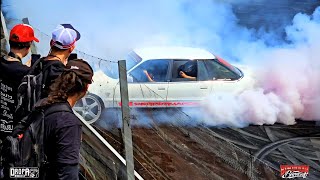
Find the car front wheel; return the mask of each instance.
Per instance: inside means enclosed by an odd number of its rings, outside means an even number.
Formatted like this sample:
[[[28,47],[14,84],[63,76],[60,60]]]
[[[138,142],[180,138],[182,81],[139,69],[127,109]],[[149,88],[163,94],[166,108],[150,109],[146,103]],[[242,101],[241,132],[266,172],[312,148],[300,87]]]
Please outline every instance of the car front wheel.
[[[80,114],[90,125],[100,119],[102,112],[102,111],[104,108],[103,103],[100,97],[94,94],[89,93],[89,94],[86,95],[81,99],[77,102],[73,108],[76,112]]]

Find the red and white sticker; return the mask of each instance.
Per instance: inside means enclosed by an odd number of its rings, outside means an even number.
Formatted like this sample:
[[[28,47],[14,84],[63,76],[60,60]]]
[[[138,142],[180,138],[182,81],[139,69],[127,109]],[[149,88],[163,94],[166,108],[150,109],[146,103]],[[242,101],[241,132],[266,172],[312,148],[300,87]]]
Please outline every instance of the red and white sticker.
[[[129,106],[132,107],[191,107],[198,106],[201,104],[198,102],[194,102],[180,101],[182,102],[176,101],[158,102],[148,101],[144,101],[146,102],[129,102]],[[122,104],[123,103],[119,102],[118,105],[121,106]]]
[[[281,177],[284,178],[291,179],[300,177],[301,178],[306,178],[308,176],[309,172],[309,166],[307,165],[280,165]]]

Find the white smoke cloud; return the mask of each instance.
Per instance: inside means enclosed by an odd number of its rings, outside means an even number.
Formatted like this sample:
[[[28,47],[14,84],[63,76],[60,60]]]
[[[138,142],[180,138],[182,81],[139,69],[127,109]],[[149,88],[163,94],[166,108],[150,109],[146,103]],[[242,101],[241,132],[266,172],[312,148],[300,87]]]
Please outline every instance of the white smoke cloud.
[[[90,1],[83,1],[80,3],[76,0],[65,1],[61,0],[53,1],[29,0],[27,3],[23,0],[11,1],[5,0],[6,4],[10,4],[11,10],[10,17],[15,17],[18,19],[28,17],[31,24],[44,33],[50,35],[52,30],[60,23],[72,23],[80,32],[83,36],[77,44],[77,48],[90,54],[109,59],[123,59],[128,52],[133,48],[145,46],[178,45],[202,47],[228,58],[234,57],[232,51],[242,44],[245,44],[252,39],[252,31],[237,25],[238,20],[232,11],[232,5],[222,1],[208,0],[204,0],[196,2],[189,0],[181,0],[173,1],[169,0],[157,1],[128,1],[118,2],[107,0],[99,0],[94,3]],[[48,51],[48,38],[40,35],[40,51],[44,53]],[[42,7],[54,7],[55,14],[53,17],[52,12]],[[42,51],[41,47],[45,47]]]
[[[263,89],[257,89],[255,90],[247,90],[242,93],[238,96],[233,95],[228,93],[218,93],[210,96],[208,100],[204,101],[203,107],[205,108],[203,112],[205,113],[204,118],[200,116],[201,119],[205,119],[204,123],[213,126],[230,125],[228,126],[243,127],[252,124],[260,125],[267,124],[273,124],[276,122],[281,122],[287,124],[294,124],[294,119],[292,109],[286,104],[281,101],[278,96],[273,93],[264,94]]]
[[[269,47],[261,49],[257,52],[251,52],[243,56],[248,58],[247,62],[255,62],[259,59],[255,72],[257,84],[255,89],[249,89],[235,96],[228,94],[214,94],[203,105],[207,110],[209,118],[208,124],[226,125],[235,126],[242,126],[246,124],[255,124],[259,125],[266,124],[273,124],[277,122],[290,125],[295,123],[295,119],[312,120],[320,120],[320,115],[319,111],[320,107],[320,55],[319,51],[320,45],[320,17],[320,8],[317,8],[312,16],[301,14],[297,14],[294,18],[291,25],[286,28],[287,37],[292,43],[278,47]]]

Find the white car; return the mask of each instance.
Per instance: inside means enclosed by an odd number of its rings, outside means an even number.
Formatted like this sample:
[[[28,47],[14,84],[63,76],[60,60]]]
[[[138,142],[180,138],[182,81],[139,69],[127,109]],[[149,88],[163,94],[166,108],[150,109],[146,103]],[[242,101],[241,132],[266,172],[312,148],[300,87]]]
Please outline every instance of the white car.
[[[126,57],[128,84],[129,102],[130,107],[149,108],[188,107],[198,106],[200,102],[206,98],[209,94],[222,91],[236,93],[241,91],[252,84],[252,78],[243,72],[244,67],[240,69],[230,64],[222,59],[203,49],[186,47],[154,47],[148,48],[135,49]],[[89,88],[90,93],[77,103],[74,109],[79,112],[90,124],[98,120],[104,108],[117,108],[121,107],[119,79],[107,75],[103,71],[99,70],[95,72],[93,79],[94,83]]]

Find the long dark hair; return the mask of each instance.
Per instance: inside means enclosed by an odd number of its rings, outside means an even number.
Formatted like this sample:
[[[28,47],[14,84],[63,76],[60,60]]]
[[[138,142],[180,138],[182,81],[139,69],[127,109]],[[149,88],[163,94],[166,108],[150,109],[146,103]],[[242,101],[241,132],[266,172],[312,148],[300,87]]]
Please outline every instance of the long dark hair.
[[[48,105],[59,102],[66,102],[69,96],[72,96],[78,93],[80,93],[86,91],[86,90],[88,83],[84,82],[79,78],[75,72],[71,71],[64,71],[54,82],[50,87],[50,89],[48,97],[46,100],[43,104],[44,105]]]

